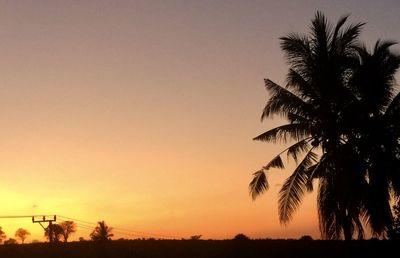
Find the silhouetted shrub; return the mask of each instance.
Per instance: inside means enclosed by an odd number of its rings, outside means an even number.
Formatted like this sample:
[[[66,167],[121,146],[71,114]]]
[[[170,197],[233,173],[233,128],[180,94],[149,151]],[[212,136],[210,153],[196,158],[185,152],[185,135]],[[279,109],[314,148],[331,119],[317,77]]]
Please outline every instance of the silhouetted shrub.
[[[237,240],[241,241],[246,240],[250,240],[250,238],[242,233],[240,233],[236,235],[233,239],[233,240]]]
[[[309,241],[314,239],[309,235],[303,235],[302,238],[301,236],[299,240],[302,240]]]
[[[16,239],[10,238],[9,239],[4,241],[4,243],[5,245],[10,244],[17,244],[18,243]]]

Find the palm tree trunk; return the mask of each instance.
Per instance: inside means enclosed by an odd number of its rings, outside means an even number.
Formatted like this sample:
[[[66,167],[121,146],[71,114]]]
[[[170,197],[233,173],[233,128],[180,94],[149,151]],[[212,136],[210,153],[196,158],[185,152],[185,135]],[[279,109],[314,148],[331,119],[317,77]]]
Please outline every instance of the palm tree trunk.
[[[342,212],[343,225],[342,223],[344,237],[345,241],[349,241],[352,240],[352,231],[351,227],[352,227],[351,223],[351,219],[346,208],[344,208]]]
[[[352,235],[351,230],[347,222],[346,222],[344,226],[343,224],[343,228],[345,241],[349,241],[352,240]]]

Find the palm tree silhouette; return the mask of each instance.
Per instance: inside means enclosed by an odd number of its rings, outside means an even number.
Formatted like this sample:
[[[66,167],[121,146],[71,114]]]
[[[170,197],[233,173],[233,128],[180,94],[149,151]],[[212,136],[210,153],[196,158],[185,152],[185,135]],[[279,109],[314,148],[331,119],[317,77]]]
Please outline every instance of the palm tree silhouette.
[[[393,233],[393,219],[390,201],[390,192],[399,197],[400,191],[400,159],[400,148],[399,144],[400,134],[400,95],[395,93],[395,75],[400,66],[400,55],[392,53],[389,48],[396,43],[378,40],[371,54],[364,46],[360,46],[357,50],[360,62],[359,67],[355,72],[351,82],[358,100],[350,104],[348,114],[349,128],[349,143],[353,147],[353,151],[363,162],[363,174],[368,180],[363,206],[367,221],[375,235],[390,237]],[[357,115],[350,118],[349,114],[356,111]]]
[[[363,45],[356,47],[356,52],[358,56],[358,64],[353,69],[353,73],[348,82],[348,87],[352,89],[353,98],[342,110],[340,116],[342,127],[342,133],[345,140],[339,147],[339,153],[335,154],[335,173],[326,173],[320,180],[320,188],[318,200],[320,216],[321,228],[325,235],[331,235],[335,238],[340,237],[341,229],[337,227],[337,220],[344,225],[343,232],[345,239],[350,239],[356,228],[361,239],[363,236],[362,225],[359,218],[363,219],[364,224],[368,225],[375,236],[386,237],[393,237],[393,218],[390,206],[390,192],[399,197],[400,183],[399,173],[400,163],[400,152],[398,139],[400,139],[400,115],[398,111],[400,107],[400,95],[395,96],[395,74],[400,65],[400,56],[390,52],[389,47],[395,43],[378,41],[371,54]],[[337,207],[344,207],[341,212]]]
[[[391,43],[377,43],[374,53],[370,54],[357,42],[363,23],[354,24],[344,27],[348,16],[341,18],[334,27],[330,24],[322,13],[317,12],[311,24],[311,36],[306,36],[293,33],[281,39],[281,46],[290,65],[286,85],[281,86],[267,79],[264,84],[271,95],[262,113],[262,120],[277,115],[287,118],[289,123],[270,130],[253,139],[272,142],[293,140],[293,144],[281,152],[260,170],[256,172],[249,186],[250,193],[253,199],[268,189],[267,172],[270,168],[285,168],[281,157],[284,153],[298,163],[297,167],[284,183],[280,191],[279,206],[280,222],[286,224],[291,220],[293,213],[299,206],[305,192],[313,188],[312,181],[317,178],[319,182],[318,197],[318,207],[320,227],[323,238],[332,239],[344,238],[349,240],[356,232],[361,239],[364,234],[362,219],[370,225],[373,232],[379,235],[385,231],[390,230],[391,215],[388,203],[390,186],[397,183],[395,190],[400,194],[400,183],[397,176],[399,152],[397,141],[399,137],[398,116],[399,97],[393,98],[394,75],[398,67],[399,58],[388,51]],[[391,172],[381,173],[386,159],[382,159],[380,151],[371,152],[372,149],[382,146],[393,146]],[[376,143],[370,141],[387,129],[378,122],[378,117],[387,121],[393,132],[383,141]],[[392,118],[396,118],[397,124],[393,127]],[[372,173],[371,166],[376,166],[376,173]],[[375,92],[380,90],[379,97]],[[357,116],[360,121],[352,117]]]
[[[111,227],[108,227],[104,221],[100,221],[96,227],[90,235],[91,239],[95,241],[104,241],[111,240],[111,237],[115,236],[111,233],[112,229]]]

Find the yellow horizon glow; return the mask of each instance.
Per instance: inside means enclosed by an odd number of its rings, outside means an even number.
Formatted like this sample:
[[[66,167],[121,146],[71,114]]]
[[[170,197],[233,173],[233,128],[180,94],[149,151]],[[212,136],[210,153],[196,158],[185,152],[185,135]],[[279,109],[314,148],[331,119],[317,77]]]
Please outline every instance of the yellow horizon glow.
[[[264,88],[263,79],[268,78],[284,84],[287,69],[278,38],[290,32],[306,32],[311,18],[317,10],[323,10],[333,21],[350,10],[355,21],[369,21],[363,37],[369,44],[379,38],[399,39],[397,9],[387,3],[365,2],[361,11],[356,0],[339,3],[312,1],[306,5],[292,1],[139,1],[0,1],[0,118],[1,124],[0,143],[0,216],[19,215],[55,214],[92,222],[104,220],[111,227],[183,238],[201,234],[203,239],[230,239],[240,232],[252,238],[298,238],[306,234],[319,239],[316,193],[308,194],[290,224],[283,226],[279,223],[277,202],[279,187],[292,170],[271,171],[269,175],[271,189],[256,201],[251,200],[247,188],[253,173],[258,170],[279,152],[283,146],[252,141],[253,137],[284,122],[278,118],[260,122],[259,118],[268,96]],[[0,225],[10,238],[20,226],[32,232],[26,241],[43,240],[43,229],[29,219],[0,219]],[[72,240],[89,237],[90,229],[78,229]],[[115,232],[115,238],[130,236]]]

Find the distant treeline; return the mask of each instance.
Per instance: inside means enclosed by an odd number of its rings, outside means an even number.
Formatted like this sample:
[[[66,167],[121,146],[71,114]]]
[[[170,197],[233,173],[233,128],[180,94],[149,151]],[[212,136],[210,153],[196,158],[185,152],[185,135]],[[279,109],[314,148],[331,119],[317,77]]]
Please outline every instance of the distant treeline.
[[[391,253],[394,258],[398,252],[398,242],[392,241],[367,240],[359,241],[335,241],[313,240],[121,240],[117,241],[97,242],[91,241],[50,244],[46,243],[42,243],[19,245],[4,245],[0,246],[0,257],[15,258],[27,257],[32,258],[128,258],[228,258],[237,258],[241,257],[245,258],[268,257],[268,258],[305,257],[309,258],[314,257],[333,257],[384,257]]]

